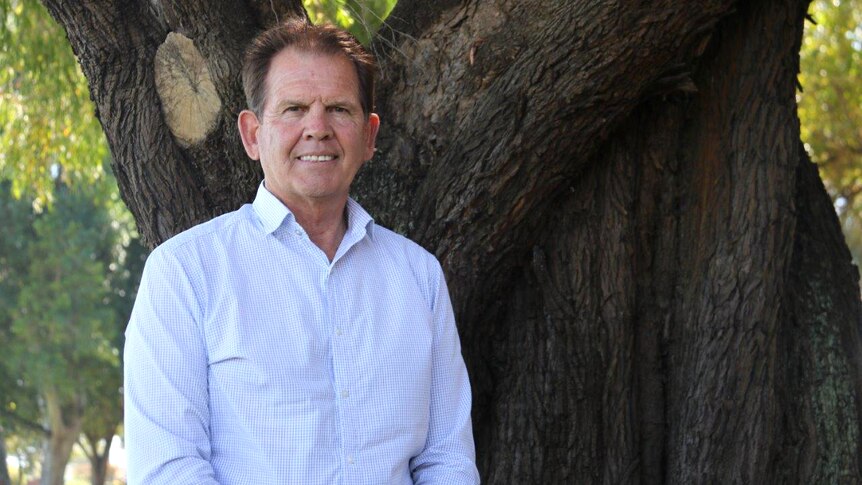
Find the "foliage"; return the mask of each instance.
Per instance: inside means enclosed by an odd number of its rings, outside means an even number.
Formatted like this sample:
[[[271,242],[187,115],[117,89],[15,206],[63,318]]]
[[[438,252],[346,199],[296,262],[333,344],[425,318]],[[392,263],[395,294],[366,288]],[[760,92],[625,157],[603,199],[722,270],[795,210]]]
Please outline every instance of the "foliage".
[[[87,84],[68,43],[62,30],[37,0],[0,0],[0,179],[12,179],[15,196],[29,194],[38,208],[52,202],[53,168],[62,165],[64,181],[71,184],[77,179],[89,183],[104,177],[103,163],[109,155],[106,141],[89,99]],[[302,0],[313,22],[329,21],[349,29],[362,42],[367,45],[395,4],[397,0]]]
[[[799,111],[802,138],[811,157],[819,166],[822,177],[838,211],[847,241],[857,263],[862,262],[862,152],[862,0],[814,0],[810,8],[810,14],[816,24],[807,24],[801,52],[801,67],[800,82],[804,90],[799,96]]]
[[[52,173],[59,165],[64,168],[63,179],[68,183],[78,180],[89,183],[104,177],[103,162],[108,156],[107,144],[88,96],[87,84],[62,30],[37,0],[0,0],[0,178],[13,180],[13,192],[19,197],[29,193],[38,207],[51,203],[54,184]]]
[[[12,482],[17,484],[32,483],[30,480],[34,477],[38,477],[41,470],[40,466],[41,452],[41,439],[44,437],[34,432],[30,432],[21,430],[12,435],[6,439],[8,455],[16,466],[11,466],[9,470]]]
[[[8,412],[0,418],[2,423],[47,422],[44,406],[36,406],[32,397],[38,393],[41,403],[56,398],[65,412],[83,413],[85,432],[114,430],[122,418],[120,352],[123,327],[128,318],[146,253],[132,229],[130,216],[115,218],[114,214],[121,211],[114,180],[107,178],[100,183],[69,186],[58,180],[53,191],[54,203],[44,211],[34,212],[30,201],[14,199],[8,182],[0,183],[0,209],[6,220],[15,221],[0,241],[0,285],[3,305],[0,309],[0,322],[4,323],[5,351],[0,357],[0,371],[20,386],[10,388],[4,400]],[[17,402],[28,398],[26,409]]]
[[[132,217],[121,204],[105,164],[109,155],[105,139],[88,97],[87,85],[63,32],[37,0],[0,0],[0,214],[4,227],[0,241],[0,332],[6,351],[0,358],[0,424],[13,443],[31,443],[44,419],[37,404],[38,395],[50,387],[67,403],[86,398],[85,434],[103,437],[123,416],[119,394],[122,324],[128,318],[146,252],[134,234]],[[366,45],[394,5],[396,0],[303,0],[313,22],[330,21],[349,29]]]
[[[30,263],[27,272],[28,280],[24,283],[13,315],[12,336],[17,345],[10,348],[12,357],[27,380],[38,383],[39,387],[50,386],[63,390],[62,394],[77,394],[90,378],[80,371],[102,362],[106,367],[116,367],[117,356],[111,352],[111,309],[105,303],[107,292],[105,275],[112,253],[113,242],[106,213],[87,203],[85,194],[62,187],[54,194],[57,199],[54,209],[46,212],[34,222],[35,237],[27,254]]]
[[[312,22],[319,23],[327,21],[340,26],[348,30],[361,42],[367,46],[398,0],[303,0],[303,4]]]
[[[12,340],[12,315],[10,309],[15,307],[24,282],[20,275],[26,274],[28,262],[25,256],[29,251],[29,247],[35,236],[33,229],[34,216],[29,201],[16,199],[11,196],[11,183],[3,180],[0,184],[0,221],[3,221],[3,230],[0,234],[0,341],[8,344]],[[37,411],[35,390],[24,380],[10,371],[7,367],[0,365],[0,425],[6,434],[19,432],[23,429],[35,427],[39,417]]]
[[[96,458],[107,456],[112,439],[123,417],[121,388],[122,384],[122,375],[119,367],[113,372],[106,372],[93,388],[94,393],[100,399],[90,400],[84,414],[83,432],[85,440],[81,445],[93,467],[98,466]],[[123,322],[128,321],[132,308],[148,251],[138,238],[129,238],[121,244],[123,251],[119,258],[109,266],[111,285],[110,305],[114,314]],[[115,334],[114,348],[120,350],[123,346],[123,335],[118,330]]]
[[[13,443],[26,443],[42,435],[36,430],[45,423],[45,394],[50,388],[69,410],[71,402],[86,402],[85,432],[115,428],[122,418],[120,355],[123,322],[127,321],[145,253],[135,235],[131,216],[119,200],[116,184],[107,171],[108,148],[88,95],[87,84],[61,28],[36,0],[0,0],[0,181],[0,213],[5,226],[0,242],[0,332],[7,351],[0,358],[1,424]]]

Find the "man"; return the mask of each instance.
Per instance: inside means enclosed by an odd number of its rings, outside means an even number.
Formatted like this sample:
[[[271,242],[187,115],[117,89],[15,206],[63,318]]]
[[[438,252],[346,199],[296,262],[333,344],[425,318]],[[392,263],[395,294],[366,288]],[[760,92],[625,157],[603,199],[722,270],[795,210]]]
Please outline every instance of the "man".
[[[349,34],[333,27],[289,21],[260,35],[247,52],[242,76],[250,109],[239,114],[238,125],[248,157],[260,160],[265,177],[253,203],[184,232],[159,246],[148,260],[125,339],[125,434],[128,453],[129,484],[351,484],[478,483],[470,418],[471,393],[449,298],[439,262],[418,245],[381,227],[347,194],[359,166],[372,157],[380,119],[372,111],[375,61]]]

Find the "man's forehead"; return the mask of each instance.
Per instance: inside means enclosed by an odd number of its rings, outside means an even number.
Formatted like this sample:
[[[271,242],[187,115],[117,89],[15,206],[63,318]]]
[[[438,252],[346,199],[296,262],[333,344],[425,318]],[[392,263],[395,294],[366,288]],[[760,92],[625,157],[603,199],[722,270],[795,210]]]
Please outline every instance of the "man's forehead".
[[[327,94],[326,98],[331,101],[359,103],[359,79],[355,68],[346,55],[322,53],[289,47],[279,52],[271,61],[266,78],[266,90],[268,96],[275,94],[299,98],[315,97],[320,94]],[[291,89],[295,86],[302,88],[307,85],[308,89]]]
[[[272,73],[274,67],[281,70],[290,71],[296,66],[304,65],[307,63],[320,66],[327,65],[331,67],[338,66],[349,70],[354,73],[354,79],[358,80],[354,65],[346,54],[336,52],[334,53],[323,52],[309,48],[302,48],[292,46],[281,49],[271,60],[269,67],[269,73]]]

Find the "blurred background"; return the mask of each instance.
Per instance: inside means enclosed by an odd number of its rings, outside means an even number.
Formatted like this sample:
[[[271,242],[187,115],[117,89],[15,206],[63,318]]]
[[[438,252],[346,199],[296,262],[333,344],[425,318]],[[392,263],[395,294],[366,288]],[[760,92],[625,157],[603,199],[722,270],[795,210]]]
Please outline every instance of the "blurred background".
[[[0,0],[0,485],[37,483],[47,459],[65,466],[66,484],[125,483],[122,437],[122,334],[127,321],[147,252],[138,239],[133,220],[120,199],[110,168],[110,154],[90,100],[86,83],[63,32],[36,0]],[[816,0],[811,3],[801,54],[798,99],[802,138],[809,155],[818,164],[857,266],[862,256],[862,4],[862,0]],[[313,22],[329,21],[347,27],[366,45],[398,0],[303,0]]]

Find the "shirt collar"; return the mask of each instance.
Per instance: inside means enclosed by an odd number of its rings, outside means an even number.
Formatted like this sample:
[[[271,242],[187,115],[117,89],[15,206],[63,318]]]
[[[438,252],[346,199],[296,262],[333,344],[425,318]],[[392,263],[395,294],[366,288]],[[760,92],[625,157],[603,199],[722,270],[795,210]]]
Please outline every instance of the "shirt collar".
[[[272,233],[281,226],[287,217],[294,218],[292,212],[266,188],[262,181],[258,188],[257,194],[253,203],[253,207],[261,223],[265,233],[268,235]]]
[[[253,205],[254,210],[257,215],[266,234],[271,234],[289,219],[296,219],[289,208],[285,205],[265,187],[261,181]],[[347,233],[355,240],[361,239],[366,234],[373,239],[374,220],[353,198],[348,198],[346,207],[348,218],[348,226]]]
[[[347,232],[354,235],[355,239],[360,239],[367,234],[373,241],[374,220],[364,209],[358,202],[349,197],[347,201],[346,208],[348,216],[348,227]]]

